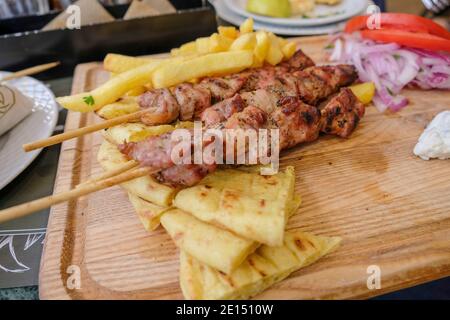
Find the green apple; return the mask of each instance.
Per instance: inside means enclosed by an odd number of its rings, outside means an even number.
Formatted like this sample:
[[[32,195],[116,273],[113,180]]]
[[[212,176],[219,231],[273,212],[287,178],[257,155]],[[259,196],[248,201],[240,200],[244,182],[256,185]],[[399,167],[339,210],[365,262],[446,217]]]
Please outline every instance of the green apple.
[[[248,0],[247,5],[247,11],[261,15],[276,17],[282,17],[280,18],[290,17],[292,13],[291,6],[289,0]]]

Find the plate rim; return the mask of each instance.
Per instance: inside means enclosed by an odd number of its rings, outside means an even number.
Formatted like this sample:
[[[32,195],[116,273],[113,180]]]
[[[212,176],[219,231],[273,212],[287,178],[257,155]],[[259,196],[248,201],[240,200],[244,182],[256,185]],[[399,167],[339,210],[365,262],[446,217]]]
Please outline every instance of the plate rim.
[[[0,182],[0,191],[8,185],[16,178],[27,168],[28,168],[43,150],[43,148],[30,152],[25,155],[29,155],[28,159],[24,161],[22,165],[15,167],[18,170],[13,170],[14,172],[9,177],[5,179]],[[27,76],[25,77],[21,77],[39,83],[49,93],[53,99],[51,102],[51,107],[55,115],[50,122],[49,128],[49,132],[45,134],[45,138],[51,137],[56,127],[59,116],[59,110],[55,95],[51,89],[43,82],[37,79],[32,77]],[[11,72],[5,71],[0,71],[0,75],[6,75],[11,74]],[[13,128],[4,134],[10,133],[16,128]],[[32,114],[28,115],[32,117]]]
[[[338,27],[340,23],[332,24],[331,23],[330,28],[334,25],[334,30],[308,32],[306,29],[312,29],[323,28],[328,25],[324,25],[312,27],[281,26],[266,24],[255,21],[255,29],[264,29],[275,33],[280,35],[289,36],[315,36],[324,35],[336,32],[339,32]],[[214,6],[216,10],[217,15],[224,20],[228,22],[233,24],[238,25],[245,21],[245,17],[243,17],[230,10],[223,2],[223,0],[209,0]],[[238,23],[237,19],[241,20]],[[298,32],[300,28],[302,31]],[[224,12],[225,9],[228,12]]]
[[[230,0],[228,1],[223,1],[226,7],[235,13],[243,17],[252,17],[256,21],[273,25],[287,26],[294,27],[310,27],[323,25],[335,23],[345,20],[356,15],[360,14],[364,7],[366,7],[370,4],[370,0],[363,0],[365,4],[361,4],[361,9],[357,8],[354,12],[345,13],[323,18],[299,19],[276,18],[264,16],[249,12],[239,6],[231,4],[240,0]],[[223,0],[212,0],[215,1],[221,1]]]

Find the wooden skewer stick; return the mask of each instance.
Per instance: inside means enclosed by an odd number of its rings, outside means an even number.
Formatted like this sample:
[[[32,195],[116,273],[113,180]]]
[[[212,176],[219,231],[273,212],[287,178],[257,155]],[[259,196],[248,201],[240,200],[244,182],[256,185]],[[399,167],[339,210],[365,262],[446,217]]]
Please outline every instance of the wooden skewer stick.
[[[36,66],[19,71],[6,76],[1,79],[0,78],[0,82],[7,81],[14,79],[39,73],[55,67],[59,65],[60,64],[59,60],[58,62],[54,62],[46,64]]]
[[[160,170],[152,170],[149,168],[137,168],[107,179],[93,182],[66,192],[64,192],[46,197],[23,204],[0,211],[0,223],[23,217],[35,212],[52,206],[53,205],[74,199],[88,194],[120,184],[127,181],[158,172]]]
[[[133,121],[139,119],[143,115],[149,111],[145,110],[141,110],[141,111],[107,120],[100,123],[74,130],[69,131],[61,134],[55,135],[46,139],[41,140],[27,144],[23,145],[23,149],[27,152],[38,149],[57,144],[62,142],[68,140],[90,133],[98,131],[104,129]]]
[[[88,184],[92,183],[109,178],[116,176],[122,173],[134,168],[138,166],[139,164],[137,161],[131,160],[114,169],[113,170],[107,171],[99,175],[77,185],[77,188],[81,187]]]

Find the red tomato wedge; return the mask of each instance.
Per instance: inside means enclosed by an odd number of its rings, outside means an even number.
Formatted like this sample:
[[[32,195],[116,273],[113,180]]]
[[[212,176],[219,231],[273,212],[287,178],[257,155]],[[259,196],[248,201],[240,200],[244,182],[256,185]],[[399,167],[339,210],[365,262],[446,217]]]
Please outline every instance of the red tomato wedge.
[[[380,30],[365,30],[361,31],[361,35],[363,38],[370,39],[375,41],[388,42],[393,42],[402,45],[414,48],[426,49],[436,51],[443,51],[450,52],[450,40],[445,39],[437,36],[425,33],[416,33],[405,31],[390,29],[384,29]]]
[[[450,32],[443,27],[431,20],[426,18],[410,14],[398,13],[380,13],[380,20],[381,28],[392,29],[414,32],[426,33],[450,40]],[[369,29],[367,25],[367,22],[370,16],[359,16],[349,20],[346,25],[345,32],[350,33],[357,31]]]

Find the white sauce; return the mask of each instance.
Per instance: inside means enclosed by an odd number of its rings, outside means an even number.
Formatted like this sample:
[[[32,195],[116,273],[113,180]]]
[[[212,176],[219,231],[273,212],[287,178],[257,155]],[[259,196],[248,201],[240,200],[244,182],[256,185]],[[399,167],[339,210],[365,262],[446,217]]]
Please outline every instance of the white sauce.
[[[414,149],[414,154],[424,160],[428,160],[433,158],[437,158],[442,160],[446,159],[450,159],[450,111],[445,111],[438,114],[432,121],[421,135],[417,144]]]

